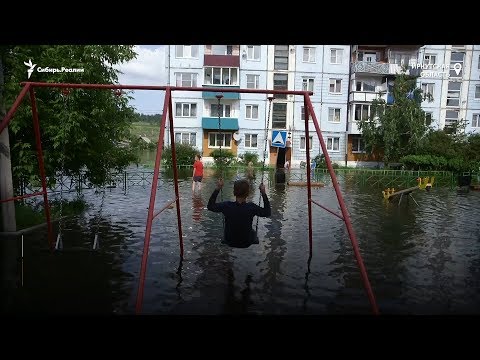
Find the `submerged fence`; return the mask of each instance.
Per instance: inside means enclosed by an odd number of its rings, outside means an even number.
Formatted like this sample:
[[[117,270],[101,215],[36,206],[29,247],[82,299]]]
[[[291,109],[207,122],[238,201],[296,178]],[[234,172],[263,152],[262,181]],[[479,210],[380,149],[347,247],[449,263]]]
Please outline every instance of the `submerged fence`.
[[[383,188],[392,187],[398,189],[411,187],[417,185],[417,178],[435,177],[434,186],[452,188],[457,186],[457,175],[452,172],[444,171],[418,171],[363,169],[347,168],[345,169],[335,169],[336,176],[339,182],[349,186],[353,185]],[[129,188],[140,187],[146,188],[151,186],[153,177],[153,170],[128,170],[114,174],[111,182],[107,184],[106,188],[117,188],[123,190],[126,195]],[[85,174],[81,174],[71,177],[58,175],[54,185],[48,188],[48,192],[55,194],[61,191],[68,193],[73,192],[81,193],[82,191],[96,188],[87,179]],[[233,166],[223,170],[225,177],[232,179],[246,177],[246,166]],[[297,169],[293,168],[286,172],[286,181],[307,181],[307,169]],[[326,185],[333,185],[327,169],[316,169],[311,172],[312,181],[322,182]],[[41,190],[40,182],[32,184],[21,180],[18,195],[32,194]],[[276,169],[268,166],[263,173],[264,181],[270,185],[274,185]],[[192,165],[178,166],[181,178],[186,180],[191,177]],[[162,179],[173,180],[172,169],[162,168]],[[206,167],[205,172],[215,177],[219,176],[220,170],[213,167]],[[255,173],[257,181],[262,178],[262,169],[257,167]]]

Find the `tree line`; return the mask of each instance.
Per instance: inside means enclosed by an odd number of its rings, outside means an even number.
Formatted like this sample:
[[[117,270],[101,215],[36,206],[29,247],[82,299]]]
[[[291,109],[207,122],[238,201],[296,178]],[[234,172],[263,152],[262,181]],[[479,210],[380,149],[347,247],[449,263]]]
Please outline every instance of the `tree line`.
[[[134,122],[144,122],[153,124],[157,124],[159,125],[161,120],[162,114],[152,114],[154,115],[138,113],[136,111],[135,115]]]

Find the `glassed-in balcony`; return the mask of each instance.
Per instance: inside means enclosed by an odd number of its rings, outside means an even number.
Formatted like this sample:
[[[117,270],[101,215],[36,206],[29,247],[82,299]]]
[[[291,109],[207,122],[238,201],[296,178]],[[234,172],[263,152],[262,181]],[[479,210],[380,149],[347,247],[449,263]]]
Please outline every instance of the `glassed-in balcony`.
[[[204,62],[204,66],[229,67],[240,67],[240,45],[205,45]]]

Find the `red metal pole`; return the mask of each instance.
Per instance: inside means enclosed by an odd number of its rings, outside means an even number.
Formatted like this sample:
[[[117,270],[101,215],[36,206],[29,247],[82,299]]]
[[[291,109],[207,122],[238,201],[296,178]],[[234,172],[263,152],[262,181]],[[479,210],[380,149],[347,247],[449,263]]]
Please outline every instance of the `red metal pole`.
[[[312,199],[310,201],[318,206],[322,208],[328,212],[341,219],[342,220],[344,220],[342,216],[338,214],[324,206],[320,204]]]
[[[183,260],[184,249],[183,242],[182,227],[180,209],[180,201],[178,185],[178,173],[176,155],[176,151],[174,135],[173,112],[172,100],[170,96],[169,103],[169,108],[170,132],[172,155],[172,161],[174,176],[174,185],[176,197],[176,201],[177,219],[178,229],[180,248],[180,256]]]
[[[42,192],[38,192],[30,194],[19,196],[7,199],[1,200],[0,199],[0,203],[1,203],[18,200],[26,198],[34,197],[35,196],[42,195],[44,194],[43,190]]]
[[[367,272],[360,253],[358,243],[351,223],[350,218],[339,187],[324,140],[319,126],[317,121],[309,95],[305,94],[305,103],[312,114],[312,116],[315,128],[320,141],[321,146],[332,181],[336,194],[347,229],[353,248],[356,260],[359,267],[362,279],[374,314],[378,316],[379,312],[375,297],[370,283],[368,277]],[[305,108],[305,114],[307,114],[307,110]]]
[[[313,238],[312,229],[312,217],[311,194],[311,177],[310,156],[310,152],[309,129],[309,123],[308,125],[309,117],[309,113],[306,98],[306,93],[304,96],[304,104],[305,126],[305,135],[306,153],[307,167],[306,165],[307,171],[307,187],[308,209],[308,217],[309,233],[308,231],[309,239],[309,250],[310,258],[312,255],[312,236]]]
[[[17,97],[13,105],[0,124],[0,134],[2,133],[5,128],[6,127],[7,127],[11,119],[15,113],[24,97],[29,90],[30,88],[30,84],[26,84]]]
[[[149,204],[145,235],[142,259],[141,264],[140,278],[136,302],[136,313],[140,315],[142,308],[143,298],[145,279],[149,247],[152,225],[154,210],[157,186],[162,152],[163,150],[163,143],[166,119],[168,110],[168,106],[171,95],[170,87],[167,87],[164,104],[162,117],[160,125],[159,135],[155,162],[154,173],[152,183],[150,200]]]
[[[47,187],[45,173],[44,164],[43,153],[41,145],[40,128],[37,109],[36,99],[35,94],[33,86],[30,90],[30,95],[32,111],[34,128],[36,145],[37,149],[37,154],[41,179],[43,192],[44,202],[44,207],[47,223],[48,238],[50,250],[54,250],[53,230],[51,222],[50,207],[48,201]]]
[[[144,85],[129,85],[97,84],[85,84],[63,83],[28,82],[21,82],[22,85],[28,84],[35,87],[67,88],[83,88],[87,89],[91,88],[100,89],[121,89],[144,90],[166,90],[168,86]],[[169,87],[171,91],[184,91],[205,92],[203,91],[219,93],[225,92],[240,93],[278,94],[302,95],[306,94],[313,95],[313,92],[309,91],[275,90],[249,89],[210,87]]]
[[[154,219],[161,213],[165,210],[172,204],[175,202],[176,202],[177,199],[175,199],[168,202],[168,203],[164,205],[165,206],[161,208],[158,212],[153,215],[153,219]]]

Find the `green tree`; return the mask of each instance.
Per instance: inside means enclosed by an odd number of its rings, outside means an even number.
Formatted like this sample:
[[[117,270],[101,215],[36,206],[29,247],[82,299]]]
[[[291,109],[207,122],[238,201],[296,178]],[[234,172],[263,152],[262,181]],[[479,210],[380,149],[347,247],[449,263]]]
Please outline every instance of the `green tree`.
[[[189,144],[177,143],[175,145],[175,149],[177,166],[193,165],[195,160],[195,155],[199,154],[199,151],[193,146]],[[166,167],[173,167],[172,150],[171,146],[166,146],[163,151],[162,156],[162,160]]]
[[[35,88],[36,93],[44,154],[45,170],[51,182],[55,174],[63,168],[66,175],[75,175],[84,170],[89,181],[97,186],[105,183],[111,170],[121,170],[137,158],[133,149],[119,147],[119,143],[128,137],[130,124],[135,118],[134,109],[128,105],[128,94],[110,90],[86,89],[72,89],[68,95],[64,95],[60,89],[50,88]],[[4,49],[5,71],[5,101],[9,110],[21,88],[20,82],[27,81],[27,69],[24,63],[30,60],[39,68],[84,68],[84,73],[61,72],[55,73],[34,71],[28,81],[75,83],[102,83],[113,84],[118,83],[118,72],[117,65],[135,58],[136,54],[133,50],[133,46],[111,45],[38,45],[36,46],[16,46]],[[10,137],[13,174],[15,184],[21,178],[38,179],[38,166],[36,157],[30,100],[28,94],[10,124]]]
[[[372,104],[370,118],[359,120],[358,125],[364,139],[367,152],[379,152],[383,154],[384,161],[387,165],[390,162],[398,161],[401,157],[415,152],[420,146],[422,137],[425,135],[427,128],[425,124],[425,113],[421,107],[421,101],[430,96],[422,94],[422,90],[416,87],[416,78],[406,75],[404,67],[402,74],[398,75],[394,82],[392,95],[393,95],[394,102],[391,106],[382,98],[374,100]]]

